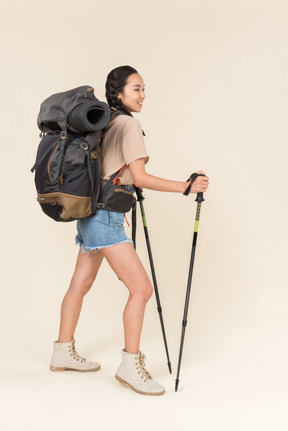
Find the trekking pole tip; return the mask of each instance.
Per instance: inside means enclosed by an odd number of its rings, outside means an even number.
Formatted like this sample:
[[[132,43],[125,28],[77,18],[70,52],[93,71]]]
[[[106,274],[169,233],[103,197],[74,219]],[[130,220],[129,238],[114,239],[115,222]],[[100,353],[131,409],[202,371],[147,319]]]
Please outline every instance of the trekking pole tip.
[[[171,375],[172,373],[172,371],[171,362],[168,362],[168,368]]]
[[[179,383],[179,379],[176,379],[175,382],[175,392],[177,392]]]

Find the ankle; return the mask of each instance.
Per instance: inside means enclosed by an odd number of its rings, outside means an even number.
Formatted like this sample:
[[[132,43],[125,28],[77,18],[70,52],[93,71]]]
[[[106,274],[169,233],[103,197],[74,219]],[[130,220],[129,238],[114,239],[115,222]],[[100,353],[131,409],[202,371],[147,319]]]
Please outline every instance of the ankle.
[[[124,348],[123,350],[124,352],[129,354],[133,354],[137,355],[139,353],[139,349],[137,350],[138,349],[134,349]]]
[[[72,341],[73,341],[74,337],[74,335],[62,336],[59,335],[57,342],[58,343],[68,343]]]

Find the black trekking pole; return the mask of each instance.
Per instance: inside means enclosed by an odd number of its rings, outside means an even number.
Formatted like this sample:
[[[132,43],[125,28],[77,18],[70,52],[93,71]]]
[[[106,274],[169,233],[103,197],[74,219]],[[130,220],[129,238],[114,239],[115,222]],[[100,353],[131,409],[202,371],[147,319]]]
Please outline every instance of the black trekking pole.
[[[154,265],[152,255],[149,237],[144,208],[143,202],[144,198],[141,189],[136,187],[137,200],[140,204],[141,213],[146,241],[148,252],[153,282],[156,299],[157,304],[157,308],[159,315],[160,321],[164,342],[166,352],[168,368],[171,375],[172,371],[171,364],[169,356],[168,348],[165,331],[163,318],[162,313],[162,309],[158,290],[156,277]]]
[[[184,343],[184,339],[187,322],[187,318],[189,302],[191,287],[192,277],[194,262],[197,239],[198,231],[199,220],[200,218],[201,204],[204,200],[202,192],[197,194],[195,201],[197,202],[197,207],[195,221],[193,240],[192,247],[190,262],[188,278],[186,296],[184,309],[184,313],[182,323],[182,330],[180,347],[179,356],[178,362],[177,375],[175,383],[175,390],[177,393],[179,382],[179,378],[183,347]],[[187,181],[191,181],[188,187],[184,193],[184,195],[188,195],[190,191],[193,181],[199,176],[206,176],[202,174],[193,173]]]

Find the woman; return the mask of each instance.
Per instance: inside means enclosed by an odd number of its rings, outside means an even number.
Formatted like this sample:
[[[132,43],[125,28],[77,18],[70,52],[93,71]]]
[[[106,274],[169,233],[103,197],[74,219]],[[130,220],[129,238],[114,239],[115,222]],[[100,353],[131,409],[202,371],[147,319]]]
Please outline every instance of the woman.
[[[99,209],[96,215],[77,222],[78,235],[75,240],[80,246],[76,267],[68,290],[64,298],[61,309],[61,321],[58,341],[54,343],[54,351],[50,368],[54,371],[72,370],[77,371],[97,371],[101,366],[96,362],[89,362],[79,356],[75,348],[74,334],[79,317],[84,296],[92,286],[104,257],[129,291],[129,297],[123,315],[125,347],[122,352],[122,361],[115,376],[118,381],[129,386],[138,393],[150,395],[162,395],[165,391],[164,387],[153,380],[151,376],[145,368],[144,356],[140,351],[140,338],[146,305],[153,292],[150,280],[134,248],[131,240],[127,238],[123,225],[123,214]],[[136,70],[129,66],[123,66],[110,71],[106,83],[106,97],[111,110],[118,110],[124,115],[116,115],[108,125],[102,138],[102,179],[106,180],[126,164],[119,177],[121,184],[130,188],[134,185],[140,188],[162,191],[183,193],[187,187],[187,182],[172,181],[153,176],[147,173],[145,167],[149,157],[146,151],[140,123],[132,116],[132,112],[141,112],[145,96],[144,81]],[[192,185],[190,193],[206,192],[208,185],[208,178],[200,175]]]

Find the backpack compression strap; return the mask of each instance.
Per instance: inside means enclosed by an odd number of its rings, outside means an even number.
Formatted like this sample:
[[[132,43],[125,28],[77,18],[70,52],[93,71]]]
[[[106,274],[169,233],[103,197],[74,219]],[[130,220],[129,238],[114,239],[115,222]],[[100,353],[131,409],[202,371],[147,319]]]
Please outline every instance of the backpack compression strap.
[[[131,219],[132,217],[132,240],[134,245],[135,251],[136,249],[136,237],[137,219],[137,212],[136,199],[132,207],[132,214]]]

